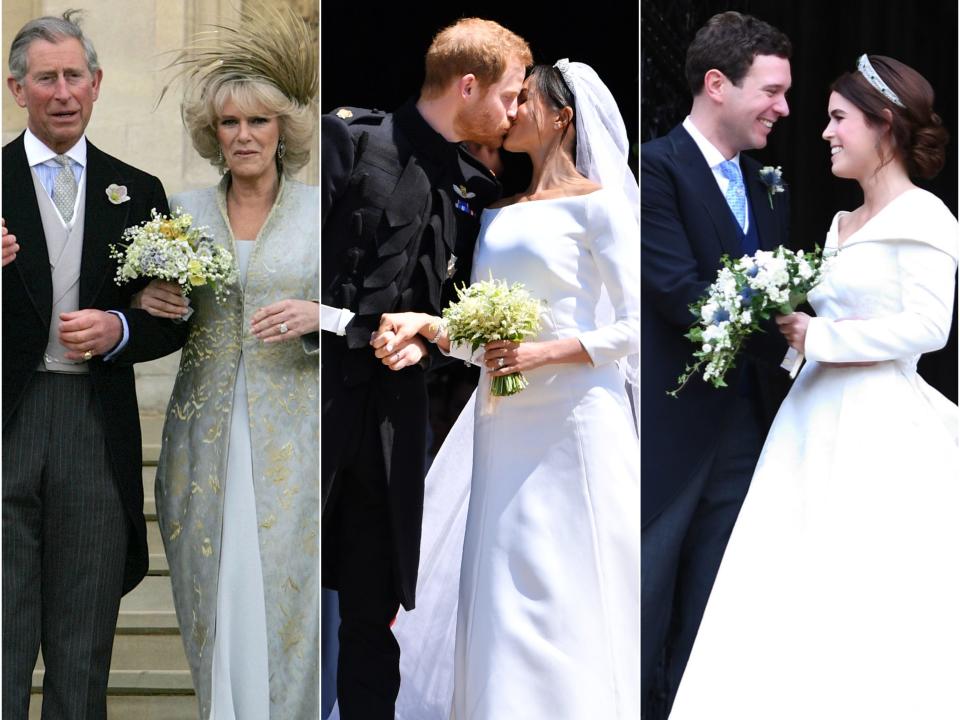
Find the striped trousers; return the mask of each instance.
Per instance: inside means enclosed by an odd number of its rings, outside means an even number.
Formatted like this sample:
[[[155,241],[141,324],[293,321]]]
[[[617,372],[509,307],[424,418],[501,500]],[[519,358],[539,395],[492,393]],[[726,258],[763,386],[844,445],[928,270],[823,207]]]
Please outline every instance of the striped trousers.
[[[14,720],[27,720],[32,673],[41,647],[45,669],[42,712],[44,720],[106,718],[106,690],[121,593],[129,527],[109,459],[103,425],[88,376],[38,372],[31,379],[23,403],[2,433],[2,717]]]

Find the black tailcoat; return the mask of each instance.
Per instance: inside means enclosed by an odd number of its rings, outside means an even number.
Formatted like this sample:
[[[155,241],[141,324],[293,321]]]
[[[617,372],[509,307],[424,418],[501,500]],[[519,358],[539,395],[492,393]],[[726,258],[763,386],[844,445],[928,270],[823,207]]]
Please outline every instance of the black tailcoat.
[[[148,560],[143,504],[141,436],[133,364],[165,356],[183,346],[188,326],[150,316],[146,311],[129,308],[132,295],[144,286],[145,281],[118,286],[114,280],[117,262],[109,258],[109,245],[119,243],[123,230],[150,218],[150,209],[169,214],[166,196],[159,180],[100,151],[88,141],[84,228],[79,295],[79,309],[122,310],[131,332],[126,348],[109,362],[97,356],[89,363],[90,379],[107,440],[109,456],[131,527],[122,591],[128,592],[146,575]],[[4,426],[15,417],[30,380],[43,360],[51,320],[52,284],[49,257],[22,134],[3,148],[2,210],[8,230],[16,236],[20,249],[15,259],[2,270],[2,413]],[[108,200],[105,190],[110,184],[126,185],[129,201],[115,205]]]
[[[468,280],[481,209],[499,197],[499,184],[480,162],[433,130],[410,101],[392,114],[346,107],[322,118],[321,237],[321,279],[322,303],[357,313],[343,336],[321,332],[322,466],[324,516],[337,492],[337,471],[349,438],[358,435],[365,406],[374,403],[380,434],[380,446],[365,450],[382,454],[391,516],[398,597],[408,610],[414,606],[422,516],[427,406],[423,367],[415,366],[394,373],[376,359],[368,342],[383,313],[413,310],[437,314],[454,295],[452,286]],[[325,568],[325,584],[336,588],[336,578]]]
[[[698,375],[674,398],[667,396],[687,364],[692,363],[695,347],[684,335],[695,319],[687,307],[701,297],[716,277],[722,255],[741,256],[740,230],[708,165],[694,140],[681,125],[665,136],[641,145],[641,266],[642,288],[641,317],[641,489],[642,519],[645,527],[684,488],[695,472],[715,451],[719,424],[745,373],[766,430],[788,388],[786,373],[777,367],[788,347],[772,320],[754,338],[726,380],[731,387],[715,389]],[[741,153],[740,162],[750,202],[751,222],[755,222],[761,249],[770,250],[787,243],[789,219],[789,193],[774,194],[772,204],[759,175],[759,162]]]

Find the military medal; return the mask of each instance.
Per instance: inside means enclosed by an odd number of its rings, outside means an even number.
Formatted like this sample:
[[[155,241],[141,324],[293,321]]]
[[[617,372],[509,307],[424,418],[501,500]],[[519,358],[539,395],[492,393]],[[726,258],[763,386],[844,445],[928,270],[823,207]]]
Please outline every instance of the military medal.
[[[475,197],[475,193],[469,192],[465,186],[454,184],[453,188],[455,192],[461,199],[455,201],[454,206],[455,204],[456,209],[471,216],[475,216],[475,211],[471,209],[467,200]]]

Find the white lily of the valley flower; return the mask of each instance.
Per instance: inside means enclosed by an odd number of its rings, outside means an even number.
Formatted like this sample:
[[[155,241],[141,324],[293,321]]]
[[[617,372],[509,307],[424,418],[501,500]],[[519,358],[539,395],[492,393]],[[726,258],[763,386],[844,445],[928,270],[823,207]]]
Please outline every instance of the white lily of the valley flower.
[[[129,195],[128,196],[126,186],[113,184],[110,184],[106,189],[106,193],[109,201],[113,204],[118,205],[131,199]]]

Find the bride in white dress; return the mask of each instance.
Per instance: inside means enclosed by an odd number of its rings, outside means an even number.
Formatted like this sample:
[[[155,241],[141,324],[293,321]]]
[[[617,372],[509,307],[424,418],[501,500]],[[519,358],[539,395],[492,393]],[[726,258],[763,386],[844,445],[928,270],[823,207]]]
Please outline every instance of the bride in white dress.
[[[472,402],[441,451],[428,479],[417,610],[400,616],[395,629],[402,648],[402,682],[396,717],[447,720],[452,714],[458,720],[524,718],[633,720],[638,717],[639,587],[639,443],[625,381],[635,371],[639,337],[639,249],[636,180],[626,165],[627,137],[613,98],[590,67],[561,60],[556,66],[536,66],[523,86],[517,120],[504,143],[506,150],[528,152],[534,165],[530,188],[484,212],[472,276],[524,283],[530,294],[547,302],[540,335],[525,343],[494,342],[471,358],[487,368]],[[437,319],[420,314],[386,315],[380,330],[390,326],[399,338],[419,332],[442,347],[450,346]],[[530,385],[517,395],[488,402],[491,375],[522,371]],[[456,582],[461,536],[463,548],[458,608]],[[450,354],[469,360],[471,349],[453,347]]]
[[[833,175],[859,181],[865,203],[852,212],[837,213],[826,239],[826,253],[836,253],[829,271],[809,299],[818,317],[798,313],[777,319],[790,344],[808,360],[774,422],[722,564],[670,718],[676,720],[715,718],[749,720],[922,718],[932,720],[960,717],[960,462],[957,406],[928,386],[915,370],[920,355],[943,347],[951,328],[958,248],[958,222],[938,198],[912,184],[909,176],[930,178],[942,167],[947,136],[932,108],[934,91],[917,72],[889,57],[862,56],[859,71],[842,76],[833,86],[824,138],[830,144]]]

